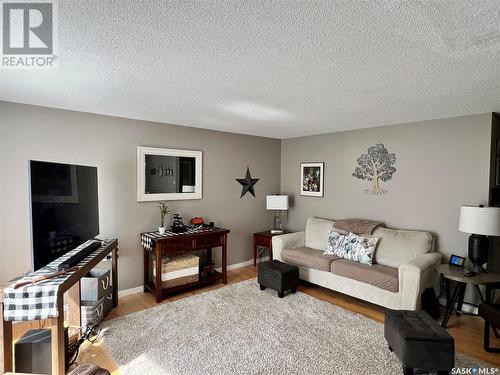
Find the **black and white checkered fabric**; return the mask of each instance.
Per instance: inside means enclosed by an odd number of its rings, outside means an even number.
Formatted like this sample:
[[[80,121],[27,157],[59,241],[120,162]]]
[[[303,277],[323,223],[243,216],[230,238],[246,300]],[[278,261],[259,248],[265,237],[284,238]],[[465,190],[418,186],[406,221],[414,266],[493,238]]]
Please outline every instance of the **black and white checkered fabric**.
[[[33,285],[29,285],[15,289],[12,286],[4,289],[4,320],[9,321],[20,321],[37,320],[58,317],[57,300],[59,286],[70,277],[72,273],[52,278],[47,280]],[[17,281],[18,282],[23,281],[50,274],[56,271],[59,265],[73,255],[80,251],[85,243],[55,260],[44,267]],[[81,268],[106,249],[106,244],[95,251],[78,264]]]
[[[190,234],[194,234],[216,230],[218,228],[210,227],[205,228],[193,229],[187,229],[185,232],[177,233],[171,231],[167,231],[163,234],[161,234],[157,231],[153,232],[146,232],[141,234],[141,246],[148,251],[152,251],[154,247],[156,240],[168,237],[179,236]]]

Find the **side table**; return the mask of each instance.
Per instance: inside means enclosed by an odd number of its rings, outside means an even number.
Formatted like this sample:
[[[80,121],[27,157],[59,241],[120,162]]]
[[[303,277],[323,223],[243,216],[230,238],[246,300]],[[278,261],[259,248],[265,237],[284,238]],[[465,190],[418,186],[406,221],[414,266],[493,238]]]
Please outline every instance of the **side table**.
[[[464,276],[464,269],[447,264],[442,264],[438,267],[438,271],[445,282],[446,304],[446,313],[441,325],[445,329],[455,307],[457,303],[457,315],[460,315],[462,309],[464,296],[467,285],[468,283],[474,286],[478,292],[482,302],[491,303],[494,289],[500,288],[500,274],[493,272],[481,273],[468,277]],[[484,297],[479,287],[482,285],[486,286],[486,292]],[[450,282],[455,281],[456,285],[451,293]]]
[[[269,252],[269,260],[273,260],[272,253],[272,237],[278,235],[285,234],[288,232],[284,232],[279,234],[271,234],[271,231],[266,231],[262,232],[258,232],[253,234],[253,248],[254,264],[256,267],[258,251],[257,253],[258,247],[267,248]]]

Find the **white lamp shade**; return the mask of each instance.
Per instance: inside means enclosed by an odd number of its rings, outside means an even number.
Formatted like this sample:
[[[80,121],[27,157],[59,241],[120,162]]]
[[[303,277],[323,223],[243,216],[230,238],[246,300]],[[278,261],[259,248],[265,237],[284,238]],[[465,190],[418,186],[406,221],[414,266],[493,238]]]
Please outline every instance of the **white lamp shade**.
[[[270,195],[266,197],[266,209],[269,210],[288,210],[289,204],[288,196],[286,195]]]
[[[494,236],[500,236],[500,208],[495,207],[460,206],[459,231],[467,233]]]

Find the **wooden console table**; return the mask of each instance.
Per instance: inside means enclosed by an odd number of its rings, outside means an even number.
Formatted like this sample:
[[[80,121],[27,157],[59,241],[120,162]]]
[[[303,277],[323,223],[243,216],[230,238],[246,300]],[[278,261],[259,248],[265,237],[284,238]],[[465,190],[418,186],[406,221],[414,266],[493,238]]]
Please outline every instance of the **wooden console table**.
[[[222,279],[223,284],[227,284],[227,234],[231,231],[221,228],[215,228],[208,230],[203,230],[199,232],[191,232],[187,234],[180,234],[155,238],[152,250],[144,249],[144,292],[151,292],[155,297],[157,303],[161,302],[167,295],[178,292],[210,284]],[[161,259],[166,256],[173,256],[196,251],[206,250],[208,263],[212,261],[212,248],[221,247],[222,251],[222,273],[217,271],[212,274],[202,278],[201,273],[198,281],[182,285],[165,288],[162,287],[162,264]],[[154,283],[151,276],[152,273],[151,256],[156,260],[156,273]]]
[[[57,304],[58,316],[54,318],[49,319],[51,328],[52,362],[52,375],[65,375],[65,358],[66,350],[65,346],[64,307],[65,302],[69,304],[71,313],[71,317],[70,326],[80,327],[81,323],[80,318],[80,279],[86,275],[91,269],[95,267],[111,253],[112,255],[112,263],[113,307],[118,306],[118,240],[114,239],[109,241],[99,249],[92,253],[79,264],[80,268],[71,274],[62,278],[63,281],[58,285],[57,296]],[[3,298],[2,300],[0,316],[2,320],[3,328],[4,372],[11,372],[13,368],[12,321],[7,321],[4,319]],[[47,266],[52,266],[52,262]]]

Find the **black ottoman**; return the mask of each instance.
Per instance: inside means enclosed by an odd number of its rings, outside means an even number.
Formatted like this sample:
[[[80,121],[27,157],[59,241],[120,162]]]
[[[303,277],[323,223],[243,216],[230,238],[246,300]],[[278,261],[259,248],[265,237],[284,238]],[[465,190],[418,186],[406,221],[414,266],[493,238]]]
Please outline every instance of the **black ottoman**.
[[[403,371],[405,375],[412,374],[415,368],[438,371],[439,375],[444,374],[448,374],[454,366],[455,355],[454,344],[454,339],[434,320],[424,311],[403,311],[387,310],[385,316],[384,334],[389,346],[389,349],[394,352],[401,362],[403,366]]]
[[[261,290],[265,290],[268,287],[277,291],[280,298],[284,298],[284,291],[291,290],[292,294],[296,292],[299,282],[299,270],[297,266],[284,263],[276,260],[263,262],[258,265],[258,281]]]

